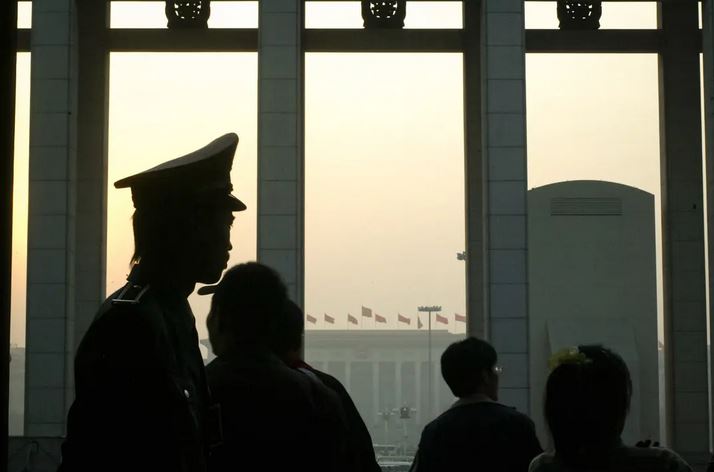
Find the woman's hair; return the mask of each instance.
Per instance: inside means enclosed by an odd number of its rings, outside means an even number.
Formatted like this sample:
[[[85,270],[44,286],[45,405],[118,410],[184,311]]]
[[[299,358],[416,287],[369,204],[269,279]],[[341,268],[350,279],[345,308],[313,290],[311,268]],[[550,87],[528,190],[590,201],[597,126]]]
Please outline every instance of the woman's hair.
[[[186,209],[182,209],[177,206],[168,205],[163,208],[159,208],[151,206],[136,209],[133,216],[134,253],[131,260],[132,266],[140,261],[160,265],[170,262],[171,258],[180,255],[184,241],[186,230]]]
[[[629,408],[632,391],[631,378],[626,364],[618,354],[600,345],[578,346],[577,353],[555,367],[547,381],[545,397],[545,417],[553,439],[557,456],[567,465],[576,466],[595,465],[607,459],[605,452],[610,448],[618,444]]]

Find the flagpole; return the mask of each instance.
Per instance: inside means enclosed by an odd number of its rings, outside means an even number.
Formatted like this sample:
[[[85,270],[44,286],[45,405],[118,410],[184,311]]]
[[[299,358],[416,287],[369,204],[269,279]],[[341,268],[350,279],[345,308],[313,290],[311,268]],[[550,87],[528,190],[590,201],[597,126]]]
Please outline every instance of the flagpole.
[[[427,411],[429,420],[433,416],[432,398],[432,392],[433,388],[432,383],[432,373],[433,369],[432,364],[431,320],[432,316],[432,312],[441,312],[441,306],[418,306],[418,312],[428,312],[428,370],[427,374],[428,382],[428,392],[427,390],[428,406]]]

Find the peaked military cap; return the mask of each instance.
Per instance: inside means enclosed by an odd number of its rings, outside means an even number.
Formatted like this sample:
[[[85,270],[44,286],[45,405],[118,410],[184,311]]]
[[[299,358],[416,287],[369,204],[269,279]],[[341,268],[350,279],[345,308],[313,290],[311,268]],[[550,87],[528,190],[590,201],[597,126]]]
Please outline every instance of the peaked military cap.
[[[115,188],[131,188],[134,207],[138,207],[193,201],[226,201],[233,211],[241,211],[246,209],[245,204],[231,194],[233,187],[230,180],[230,173],[239,137],[234,133],[228,133],[197,150],[181,157],[168,161],[150,169],[115,182]]]

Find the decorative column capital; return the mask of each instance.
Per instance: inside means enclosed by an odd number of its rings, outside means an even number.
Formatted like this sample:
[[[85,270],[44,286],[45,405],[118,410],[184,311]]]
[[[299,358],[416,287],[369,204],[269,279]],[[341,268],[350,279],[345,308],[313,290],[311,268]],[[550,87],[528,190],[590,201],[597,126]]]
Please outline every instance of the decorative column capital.
[[[364,21],[364,27],[367,29],[400,29],[404,27],[404,21],[406,14],[406,0],[398,0],[376,1],[362,0],[361,5],[362,17]]]
[[[559,28],[562,30],[596,30],[600,28],[600,19],[602,15],[602,1],[593,1],[565,0],[559,0],[557,4],[557,14],[559,22]]]
[[[165,13],[168,21],[167,25],[169,29],[193,28],[194,29],[208,29],[207,23],[210,16],[210,0],[192,0],[186,1],[166,0]]]

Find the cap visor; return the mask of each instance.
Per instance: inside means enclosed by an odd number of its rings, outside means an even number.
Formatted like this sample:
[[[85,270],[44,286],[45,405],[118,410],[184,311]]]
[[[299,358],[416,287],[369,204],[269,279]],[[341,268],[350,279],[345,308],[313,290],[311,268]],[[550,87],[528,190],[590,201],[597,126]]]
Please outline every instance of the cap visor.
[[[236,197],[232,195],[229,195],[229,203],[233,211],[243,211],[247,209],[247,206],[240,200]]]
[[[201,287],[197,290],[198,295],[207,295],[215,293],[217,290],[218,285],[209,285]]]

